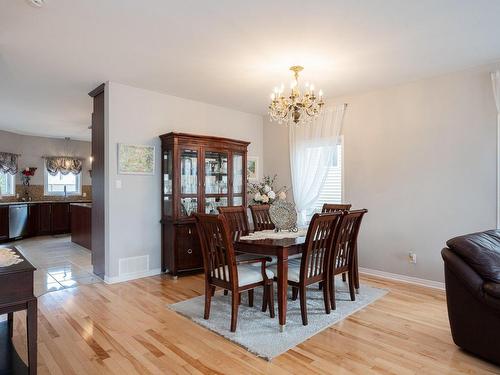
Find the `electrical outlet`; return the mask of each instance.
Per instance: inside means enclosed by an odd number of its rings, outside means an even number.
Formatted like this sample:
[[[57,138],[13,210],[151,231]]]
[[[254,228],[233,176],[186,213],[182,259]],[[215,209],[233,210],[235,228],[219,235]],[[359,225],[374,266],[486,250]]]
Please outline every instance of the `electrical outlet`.
[[[416,264],[417,262],[417,257],[416,253],[415,253],[411,251],[410,250],[408,257],[408,259],[409,263]]]

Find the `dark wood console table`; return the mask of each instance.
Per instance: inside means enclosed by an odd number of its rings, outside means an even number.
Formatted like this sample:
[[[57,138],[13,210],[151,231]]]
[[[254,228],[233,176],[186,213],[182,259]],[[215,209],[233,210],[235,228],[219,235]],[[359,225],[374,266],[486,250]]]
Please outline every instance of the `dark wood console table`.
[[[0,329],[0,340],[2,344],[2,351],[0,351],[0,373],[10,373],[15,370],[19,372],[19,363],[17,354],[14,347],[11,343],[11,338],[13,334],[13,313],[22,310],[27,310],[26,316],[28,356],[28,366],[24,368],[26,373],[33,374],[37,374],[37,300],[33,293],[33,279],[36,268],[30,263],[26,259],[19,250],[14,247],[12,249],[25,261],[8,267],[0,267],[0,315],[8,314],[7,325],[7,329]],[[4,341],[10,345],[3,345]]]

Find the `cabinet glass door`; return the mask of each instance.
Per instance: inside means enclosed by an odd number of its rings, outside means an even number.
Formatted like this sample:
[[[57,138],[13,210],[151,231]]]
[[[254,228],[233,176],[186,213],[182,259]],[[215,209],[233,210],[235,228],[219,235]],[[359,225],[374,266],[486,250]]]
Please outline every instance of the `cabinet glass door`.
[[[197,200],[198,186],[198,150],[194,149],[180,149],[180,181],[181,185],[180,188],[181,192],[180,211],[180,216],[187,217],[193,212],[197,212],[198,198]]]
[[[172,197],[173,169],[173,165],[172,150],[168,148],[163,154],[162,166],[163,174],[163,215],[170,217],[173,215]]]
[[[243,197],[245,178],[243,162],[243,154],[234,153],[233,156],[233,189],[232,194],[233,192],[233,205],[243,205]]]
[[[228,154],[225,152],[207,150],[205,153],[204,163],[205,177],[205,212],[208,213],[214,214],[218,213],[217,207],[222,206],[227,206],[229,202],[228,201]]]

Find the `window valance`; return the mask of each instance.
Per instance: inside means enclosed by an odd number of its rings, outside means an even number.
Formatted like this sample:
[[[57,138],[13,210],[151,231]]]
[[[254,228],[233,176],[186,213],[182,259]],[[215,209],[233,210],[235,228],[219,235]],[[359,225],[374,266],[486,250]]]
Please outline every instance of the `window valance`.
[[[18,159],[19,155],[11,153],[1,152],[0,153],[0,171],[14,175],[18,172]]]
[[[79,158],[69,157],[63,157],[60,156],[56,157],[45,157],[45,163],[48,173],[55,177],[59,172],[63,175],[66,175],[70,173],[77,175],[81,173],[83,165],[83,160]]]

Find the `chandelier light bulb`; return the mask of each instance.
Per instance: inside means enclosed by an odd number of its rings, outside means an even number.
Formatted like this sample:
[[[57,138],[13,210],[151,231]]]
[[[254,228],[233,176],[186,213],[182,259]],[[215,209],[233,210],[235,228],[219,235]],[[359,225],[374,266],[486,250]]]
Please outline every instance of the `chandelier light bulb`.
[[[323,96],[323,92],[320,88],[319,93],[319,97],[322,97]]]

